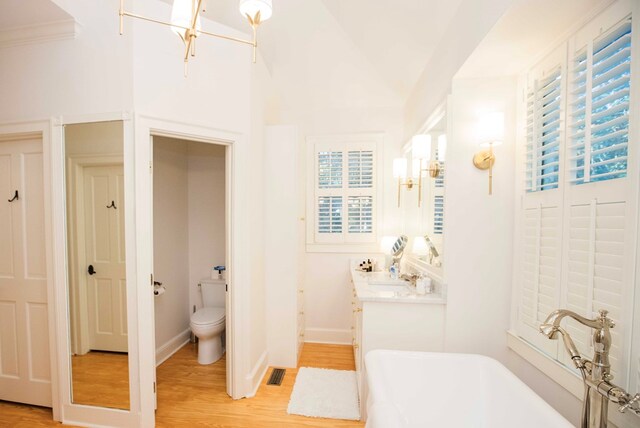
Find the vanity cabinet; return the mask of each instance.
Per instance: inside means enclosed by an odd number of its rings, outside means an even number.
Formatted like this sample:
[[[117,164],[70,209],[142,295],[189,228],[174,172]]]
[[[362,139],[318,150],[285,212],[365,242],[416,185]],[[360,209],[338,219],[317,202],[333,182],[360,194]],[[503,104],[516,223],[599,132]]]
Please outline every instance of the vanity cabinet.
[[[441,287],[438,293],[420,296],[410,287],[400,285],[378,288],[372,283],[386,273],[367,274],[352,270],[351,286],[352,290],[352,339],[361,410],[364,420],[367,395],[365,357],[368,351],[377,349],[438,352],[443,352],[446,299]],[[397,287],[398,291],[391,291]]]

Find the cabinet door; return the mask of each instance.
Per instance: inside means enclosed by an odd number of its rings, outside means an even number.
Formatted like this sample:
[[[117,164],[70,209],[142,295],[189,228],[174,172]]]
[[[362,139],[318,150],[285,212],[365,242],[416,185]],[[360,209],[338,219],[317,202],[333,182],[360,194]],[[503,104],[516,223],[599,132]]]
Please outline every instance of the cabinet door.
[[[38,139],[24,139],[15,141],[0,141],[0,399],[51,407],[51,390],[47,300],[46,253],[44,207],[42,142]]]

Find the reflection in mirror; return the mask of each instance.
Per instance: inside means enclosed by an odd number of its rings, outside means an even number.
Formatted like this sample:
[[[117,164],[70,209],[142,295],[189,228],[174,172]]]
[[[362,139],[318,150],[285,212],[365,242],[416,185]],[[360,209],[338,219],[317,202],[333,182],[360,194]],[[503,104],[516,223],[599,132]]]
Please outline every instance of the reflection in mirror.
[[[66,196],[67,234],[71,353],[72,400],[74,404],[80,404],[125,409],[129,409],[129,383],[124,220],[123,121],[65,125]]]
[[[421,206],[417,207],[416,198],[406,198],[403,207],[404,216],[403,223],[404,233],[410,237],[409,249],[407,250],[411,255],[424,261],[434,268],[441,268],[442,264],[444,228],[444,209],[445,199],[444,195],[446,175],[447,123],[446,111],[443,109],[436,118],[430,121],[423,133],[431,136],[430,152],[425,157],[432,162],[437,162],[441,172],[436,177],[432,177],[428,172],[422,170],[422,189],[417,190],[422,192],[421,198],[423,202]],[[415,164],[412,158],[411,144],[407,145],[405,153],[405,157],[410,164]]]
[[[407,236],[402,235],[397,238],[391,249],[391,253],[393,257],[393,263],[399,263],[403,257],[404,251],[408,242]]]

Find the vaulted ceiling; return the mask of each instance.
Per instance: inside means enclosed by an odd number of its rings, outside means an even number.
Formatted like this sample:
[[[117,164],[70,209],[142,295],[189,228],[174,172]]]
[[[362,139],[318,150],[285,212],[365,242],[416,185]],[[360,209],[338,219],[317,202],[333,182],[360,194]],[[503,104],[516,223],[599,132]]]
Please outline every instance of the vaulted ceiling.
[[[303,96],[310,102],[342,104],[357,97],[370,105],[391,104],[403,105],[435,50],[463,0],[273,0],[274,14],[259,30],[260,50],[275,80],[287,85],[286,92]],[[238,0],[207,0],[207,17],[242,31],[248,31],[248,25],[238,12]]]

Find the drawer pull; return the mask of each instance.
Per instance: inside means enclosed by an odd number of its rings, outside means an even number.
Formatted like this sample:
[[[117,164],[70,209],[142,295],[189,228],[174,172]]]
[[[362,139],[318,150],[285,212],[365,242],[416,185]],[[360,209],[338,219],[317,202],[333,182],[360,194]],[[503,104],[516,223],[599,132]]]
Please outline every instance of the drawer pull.
[[[300,292],[298,293],[304,293],[304,290],[302,289],[297,290]]]
[[[359,347],[359,345],[357,344],[355,344],[353,345],[354,349],[358,349]]]
[[[355,313],[357,313],[362,312],[362,308],[357,308],[352,311]]]
[[[297,314],[301,315],[304,315],[304,311],[301,311]]]

